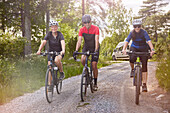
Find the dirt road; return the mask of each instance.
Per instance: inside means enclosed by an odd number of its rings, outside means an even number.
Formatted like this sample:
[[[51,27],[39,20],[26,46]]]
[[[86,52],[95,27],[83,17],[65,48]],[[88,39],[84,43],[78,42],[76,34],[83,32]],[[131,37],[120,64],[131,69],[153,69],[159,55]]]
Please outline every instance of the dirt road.
[[[90,89],[88,89],[87,97],[85,102],[81,102],[80,95],[80,85],[81,75],[70,78],[63,80],[63,89],[61,94],[59,96],[55,91],[54,96],[54,100],[50,105],[46,100],[44,91],[44,87],[34,93],[26,94],[11,101],[11,102],[4,105],[0,106],[0,113],[163,113],[164,111],[157,101],[151,96],[153,96],[152,92],[157,84],[155,77],[156,63],[154,62],[149,62],[149,70],[148,87],[149,93],[141,93],[140,100],[140,105],[135,105],[135,88],[132,84],[132,80],[129,76],[130,71],[129,62],[124,62],[122,63],[118,63],[99,69],[98,87],[99,87],[98,91],[93,93],[90,92]]]

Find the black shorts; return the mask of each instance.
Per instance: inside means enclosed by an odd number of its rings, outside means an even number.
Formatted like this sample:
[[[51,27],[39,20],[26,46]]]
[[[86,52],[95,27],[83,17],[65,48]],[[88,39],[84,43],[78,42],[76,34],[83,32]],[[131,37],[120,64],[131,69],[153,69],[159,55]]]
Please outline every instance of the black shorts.
[[[95,55],[92,55],[92,63],[94,61],[98,62],[99,56],[99,52],[100,48],[99,46],[97,58]],[[85,52],[89,50],[85,48],[85,47],[84,45],[82,52]],[[90,51],[90,50],[88,51],[93,52],[95,51]]]
[[[56,55],[53,55],[52,58],[53,62],[55,59]],[[48,61],[50,61],[50,55],[48,55]],[[64,57],[64,55],[62,55],[62,60]]]
[[[148,56],[140,56],[140,59],[142,63],[142,72],[147,72],[147,68]],[[132,47],[130,47],[130,51],[139,52],[148,52],[148,49],[139,49]],[[130,54],[130,63],[132,63],[136,62],[137,57],[136,56],[132,54],[131,56]]]

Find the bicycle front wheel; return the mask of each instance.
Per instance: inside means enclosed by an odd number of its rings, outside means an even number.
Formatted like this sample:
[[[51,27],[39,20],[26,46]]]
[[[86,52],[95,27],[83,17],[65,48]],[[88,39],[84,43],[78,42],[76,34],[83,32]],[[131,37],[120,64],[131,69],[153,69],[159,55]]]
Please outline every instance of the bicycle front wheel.
[[[135,102],[138,106],[139,103],[139,99],[140,91],[140,83],[141,83],[140,79],[141,81],[140,76],[140,67],[136,67],[136,72],[137,70],[136,75],[137,73],[136,80],[136,98]]]
[[[81,81],[81,100],[84,101],[86,96],[87,90],[87,78],[86,77],[88,73],[86,68],[84,68],[83,71]]]
[[[52,102],[53,94],[53,87],[54,87],[53,83],[52,70],[51,69],[47,69],[45,81],[45,93],[47,101],[50,103]]]
[[[94,91],[94,80],[93,71],[91,71],[89,76],[90,80],[90,85],[91,93],[95,92]]]
[[[56,84],[56,90],[57,90],[57,92],[59,94],[61,93],[61,90],[62,90],[62,80],[59,80],[59,76],[57,76],[57,84]],[[57,71],[58,72],[58,71]],[[58,74],[58,73],[57,74]]]

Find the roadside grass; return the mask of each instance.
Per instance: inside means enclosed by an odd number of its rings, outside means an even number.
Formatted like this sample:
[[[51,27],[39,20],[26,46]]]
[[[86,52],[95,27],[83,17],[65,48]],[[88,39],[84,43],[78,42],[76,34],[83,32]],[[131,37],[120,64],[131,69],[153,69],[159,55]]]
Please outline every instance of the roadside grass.
[[[14,98],[24,95],[25,93],[29,93],[33,92],[37,90],[45,85],[45,77],[47,66],[47,59],[46,57],[38,56],[32,56],[31,58],[19,59],[12,64],[15,64],[15,68],[13,72],[11,73],[10,74],[10,78],[7,85],[4,86],[0,84],[0,105],[8,102]],[[75,59],[69,58],[65,58],[62,60],[63,64],[63,69],[65,74],[65,78],[68,78],[74,76],[79,75],[82,73],[83,67],[81,63],[82,62],[77,62],[73,60]],[[105,66],[110,65],[114,62],[110,62],[109,63],[110,59],[99,59],[98,68],[104,67]]]
[[[167,91],[170,92],[170,56],[164,58],[162,58],[159,63],[156,71],[156,78],[158,79],[159,85]]]

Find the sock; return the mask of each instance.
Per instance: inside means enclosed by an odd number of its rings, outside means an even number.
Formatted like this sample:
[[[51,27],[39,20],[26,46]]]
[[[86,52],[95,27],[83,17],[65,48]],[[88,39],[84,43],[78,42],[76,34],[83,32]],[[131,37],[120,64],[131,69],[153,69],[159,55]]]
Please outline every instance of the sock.
[[[97,78],[94,78],[94,85],[97,85]]]

